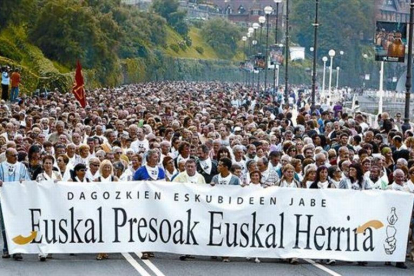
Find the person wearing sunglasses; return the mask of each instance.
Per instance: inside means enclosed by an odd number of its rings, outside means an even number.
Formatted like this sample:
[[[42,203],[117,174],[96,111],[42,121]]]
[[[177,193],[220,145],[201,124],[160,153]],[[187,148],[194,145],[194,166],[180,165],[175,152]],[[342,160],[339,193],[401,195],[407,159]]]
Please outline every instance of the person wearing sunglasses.
[[[91,182],[91,180],[90,179],[86,177],[86,173],[87,169],[84,163],[78,163],[74,168],[71,177],[68,181],[71,182],[82,182],[86,183],[87,182]]]
[[[66,154],[62,154],[58,156],[57,155],[56,163],[61,175],[63,181],[67,181],[70,177],[70,169],[68,165],[69,163],[69,158]]]
[[[86,177],[89,179],[94,181],[95,180],[99,177],[101,176],[99,170],[101,162],[99,158],[95,157],[93,157],[89,159],[89,169],[86,173]]]
[[[119,162],[121,159],[121,157],[123,154],[122,148],[117,146],[114,146],[112,150],[114,154],[114,162]]]
[[[336,165],[334,165],[328,168],[328,174],[330,181],[334,184],[336,188],[339,188],[339,184],[342,179],[342,172],[338,166]]]

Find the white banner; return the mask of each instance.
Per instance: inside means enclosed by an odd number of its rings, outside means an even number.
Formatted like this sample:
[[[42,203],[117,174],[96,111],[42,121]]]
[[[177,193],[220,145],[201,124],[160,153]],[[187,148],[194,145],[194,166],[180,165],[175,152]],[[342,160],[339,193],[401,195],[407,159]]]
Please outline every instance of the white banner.
[[[304,60],[305,58],[305,48],[303,47],[293,47],[293,46],[289,48],[290,50],[290,57],[291,61],[300,60]]]
[[[320,190],[294,189],[273,187],[265,189],[258,187],[218,186],[154,182],[84,183],[47,183],[25,182],[21,183],[5,183],[0,190],[2,210],[4,216],[10,253],[66,253],[127,252],[146,251],[198,255],[247,257],[333,259],[351,261],[405,261],[409,224],[413,203],[413,195],[407,193],[386,191]]]

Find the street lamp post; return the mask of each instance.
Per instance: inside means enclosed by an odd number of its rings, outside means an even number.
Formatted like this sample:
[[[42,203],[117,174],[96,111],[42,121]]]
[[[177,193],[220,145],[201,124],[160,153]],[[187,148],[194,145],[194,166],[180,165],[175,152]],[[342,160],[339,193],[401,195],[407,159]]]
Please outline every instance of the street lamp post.
[[[285,40],[285,104],[288,104],[288,81],[289,75],[288,71],[289,67],[288,68],[289,62],[289,0],[286,0],[286,13]]]
[[[277,86],[278,88],[280,83],[279,79],[280,71],[280,66],[278,63],[277,68],[277,79],[276,84],[277,82]],[[281,50],[283,48],[283,44],[280,44],[278,45]]]
[[[242,39],[243,42],[243,46],[244,60],[246,66],[246,59],[247,61],[246,54],[246,46],[247,36],[243,36]],[[247,70],[244,69],[245,73],[245,84],[247,84]]]
[[[274,0],[274,1],[276,5],[276,13],[275,11],[276,16],[275,21],[276,21],[275,28],[275,46],[277,45],[278,41],[278,26],[279,4],[283,1],[281,0]],[[279,73],[279,67],[278,65],[276,69],[276,61],[274,61],[274,71],[273,88],[274,93],[276,93],[276,70],[278,70],[278,75]],[[279,80],[277,80],[277,87],[279,84]]]
[[[258,19],[260,28],[260,32],[259,43],[260,47],[259,48],[259,53],[261,53],[262,55],[264,48],[263,50],[263,45],[262,36],[264,23],[266,22],[266,17],[264,16],[260,16]]]
[[[251,87],[254,87],[254,73],[255,75],[254,64],[253,66],[252,79],[252,83]],[[255,49],[257,44],[257,40],[255,39],[254,38],[252,42],[253,48],[254,49]]]
[[[263,43],[262,38],[263,26],[266,21],[266,18],[264,16],[260,16],[258,20],[259,20],[260,29],[259,46],[259,51],[261,51],[257,54],[260,54],[261,57],[263,53]],[[257,91],[260,92],[260,69],[258,66],[258,78]]]
[[[329,85],[328,89],[329,87],[328,93],[329,97],[329,101],[332,101],[332,93],[331,89],[332,83],[332,79],[333,63],[333,59],[335,55],[335,51],[331,49],[328,53],[328,54],[330,57],[330,68]],[[328,103],[329,105],[329,102]]]
[[[363,89],[365,89],[365,80],[367,80],[366,68],[365,67],[366,60],[368,60],[369,56],[366,54],[364,54],[362,55],[365,61],[364,60],[363,72],[364,76],[362,86],[363,84]]]
[[[338,93],[339,89],[338,91],[339,87],[339,77],[340,67],[338,66],[336,67],[337,73],[336,86],[336,90]]]
[[[254,30],[251,26],[250,28],[249,26],[247,36],[249,39],[249,58],[251,57],[252,53],[252,46],[251,48],[252,43],[251,43],[250,39],[252,39],[252,37]],[[252,72],[249,72],[249,84],[251,87],[251,76]]]
[[[328,60],[328,59],[325,55],[322,59],[324,65],[323,68],[323,77],[322,86],[322,90],[321,99],[322,97],[325,101],[325,81],[326,77],[325,79],[326,73],[326,64]]]
[[[277,45],[278,41],[278,23],[279,19],[278,21],[279,9],[279,4],[283,1],[281,0],[274,0],[274,1],[276,5],[275,12],[276,17],[275,21],[276,19],[275,30],[275,45]]]
[[[268,55],[269,31],[269,17],[272,12],[273,12],[273,8],[270,6],[266,6],[264,9],[264,10],[266,17],[266,40],[265,59],[266,62],[265,67],[265,75],[264,90],[266,93],[267,87],[267,79],[268,61]]]
[[[279,86],[279,66],[280,65],[276,64],[274,65],[276,70],[277,70],[277,76],[275,82],[275,86]],[[276,91],[275,92],[276,94]]]
[[[311,107],[312,113],[315,109],[315,105],[316,85],[316,70],[317,50],[317,36],[319,23],[318,22],[318,14],[319,0],[315,0],[315,21],[313,25],[314,27],[314,36],[313,55],[313,63],[312,82],[312,105]]]
[[[380,74],[379,92],[379,102],[378,113],[381,114],[383,109],[383,91],[384,73],[384,61],[381,61]]]
[[[256,47],[257,43],[258,43],[257,38],[257,31],[260,27],[259,23],[256,22],[252,24],[252,26],[254,30],[254,45],[253,43],[254,47],[253,46],[255,55],[257,55],[258,51]],[[252,86],[254,89],[254,75],[253,73],[253,79]]]
[[[406,85],[405,83],[406,89],[405,110],[404,123],[402,127],[403,132],[411,128],[410,125],[409,121],[410,109],[409,111],[410,105],[410,93],[411,87],[412,59],[412,48],[413,44],[412,40],[413,36],[413,32],[414,10],[414,0],[411,0],[410,5],[410,14],[409,29],[409,33],[408,42],[409,40],[408,49],[407,71],[406,81]]]

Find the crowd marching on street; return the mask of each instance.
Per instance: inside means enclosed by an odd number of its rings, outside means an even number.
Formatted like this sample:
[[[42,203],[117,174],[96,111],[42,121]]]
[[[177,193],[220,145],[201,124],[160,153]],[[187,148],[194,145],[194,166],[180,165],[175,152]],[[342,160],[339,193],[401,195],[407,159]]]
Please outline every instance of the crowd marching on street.
[[[361,113],[347,114],[340,102],[331,106],[325,105],[312,111],[309,105],[300,94],[293,92],[288,104],[282,104],[283,90],[276,93],[259,93],[242,84],[210,82],[158,82],[129,85],[116,88],[98,89],[86,92],[88,106],[82,109],[71,93],[57,90],[34,96],[18,96],[18,88],[9,99],[4,93],[0,108],[0,187],[5,182],[31,180],[40,181],[45,180],[77,182],[104,182],[156,180],[205,185],[237,185],[241,187],[252,186],[262,189],[273,186],[303,189],[314,189],[391,190],[414,194],[414,129],[402,130],[401,119],[385,112],[379,115],[377,128],[367,124],[367,118]],[[3,218],[0,219],[4,245],[2,257],[21,261],[22,254],[9,255]],[[407,249],[407,258],[414,261],[414,241],[412,220]],[[96,260],[108,259],[108,254],[99,253]],[[143,252],[142,259],[153,257],[153,252]],[[40,261],[45,261],[50,255],[39,255]],[[407,268],[405,262],[395,264],[400,268]],[[184,261],[192,256],[184,255],[179,258]],[[287,260],[292,264],[298,263],[296,258]],[[231,258],[223,257],[223,262],[229,262]],[[328,260],[327,264],[334,264],[336,260]],[[297,91],[297,87],[292,87],[292,91]]]

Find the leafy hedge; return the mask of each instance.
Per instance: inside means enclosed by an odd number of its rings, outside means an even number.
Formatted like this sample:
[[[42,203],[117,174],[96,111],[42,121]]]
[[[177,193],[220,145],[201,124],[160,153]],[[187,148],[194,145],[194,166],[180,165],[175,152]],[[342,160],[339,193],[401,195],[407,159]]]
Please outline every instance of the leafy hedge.
[[[72,86],[72,76],[70,73],[63,74],[59,72],[51,61],[45,57],[40,49],[30,44],[27,40],[27,36],[23,27],[15,26],[9,26],[8,28],[4,29],[0,35],[0,45],[3,45],[0,60],[1,64],[6,64],[14,68],[18,68],[21,70],[22,80],[21,89],[22,93],[29,94],[33,93],[36,89],[46,87],[49,89],[57,88],[61,91],[66,91]]]
[[[174,43],[175,44],[170,44],[170,48],[175,52],[178,53],[180,49],[180,47],[178,45]]]
[[[200,46],[196,46],[195,48],[197,52],[201,54],[202,56],[204,52],[204,48]]]
[[[0,56],[6,56],[11,59],[17,61],[21,61],[23,56],[16,48],[15,45],[14,45],[7,39],[0,37]]]

